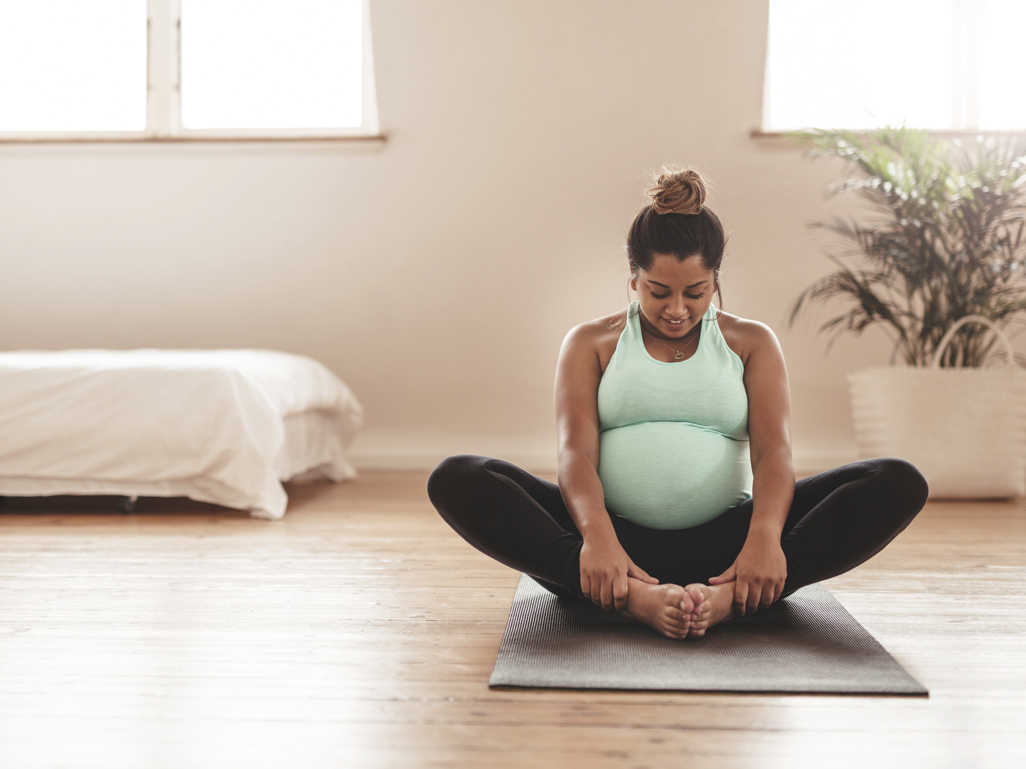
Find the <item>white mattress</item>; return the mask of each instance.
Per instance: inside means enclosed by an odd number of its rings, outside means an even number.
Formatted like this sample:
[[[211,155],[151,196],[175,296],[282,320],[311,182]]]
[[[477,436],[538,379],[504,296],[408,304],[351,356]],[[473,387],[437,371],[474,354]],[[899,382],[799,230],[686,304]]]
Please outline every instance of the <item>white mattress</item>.
[[[250,511],[256,517],[274,519],[283,517],[288,500],[280,481],[320,477],[339,482],[356,476],[345,454],[362,421],[362,407],[347,386],[320,363],[303,356],[263,350],[73,350],[58,352],[29,351],[0,353],[0,495],[108,494],[150,496],[182,496]]]

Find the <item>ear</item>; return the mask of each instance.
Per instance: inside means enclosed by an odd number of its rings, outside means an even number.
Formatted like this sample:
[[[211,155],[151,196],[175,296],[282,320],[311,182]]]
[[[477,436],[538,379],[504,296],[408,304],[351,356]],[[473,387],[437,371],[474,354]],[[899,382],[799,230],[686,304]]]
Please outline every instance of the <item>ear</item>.
[[[637,276],[634,276],[630,279],[629,284],[630,288],[636,292],[637,290]]]

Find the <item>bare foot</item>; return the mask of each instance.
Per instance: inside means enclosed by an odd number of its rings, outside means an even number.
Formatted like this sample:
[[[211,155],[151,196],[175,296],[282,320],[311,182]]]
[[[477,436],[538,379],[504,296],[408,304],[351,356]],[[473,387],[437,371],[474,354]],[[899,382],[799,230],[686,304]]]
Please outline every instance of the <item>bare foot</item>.
[[[695,607],[692,612],[690,626],[688,633],[689,637],[701,637],[711,627],[730,618],[733,614],[734,582],[729,582],[721,585],[709,586],[697,583],[688,585],[685,589],[691,598]]]
[[[630,577],[629,583],[626,608],[622,612],[644,623],[663,635],[675,639],[682,639],[688,636],[691,625],[691,619],[695,606],[692,598],[684,588],[675,584],[652,585]]]

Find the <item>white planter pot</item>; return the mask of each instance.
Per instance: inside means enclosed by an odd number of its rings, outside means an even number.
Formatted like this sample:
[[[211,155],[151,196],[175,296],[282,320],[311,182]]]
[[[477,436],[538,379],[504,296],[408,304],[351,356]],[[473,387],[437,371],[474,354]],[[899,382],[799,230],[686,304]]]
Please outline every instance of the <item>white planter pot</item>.
[[[932,367],[884,366],[850,372],[848,378],[856,440],[860,458],[897,457],[913,463],[929,482],[931,498],[1006,498],[1026,496],[1026,373],[1011,364],[1012,349],[1006,337],[986,319],[968,315],[952,327],[942,341]],[[1003,340],[1010,365],[997,368],[939,368],[936,364],[948,340],[962,323],[978,319],[992,327]]]

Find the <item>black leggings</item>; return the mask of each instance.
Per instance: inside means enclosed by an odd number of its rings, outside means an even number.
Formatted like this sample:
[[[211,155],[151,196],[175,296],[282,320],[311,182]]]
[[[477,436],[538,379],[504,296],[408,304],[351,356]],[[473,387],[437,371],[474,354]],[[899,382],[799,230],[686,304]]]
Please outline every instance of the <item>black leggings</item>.
[[[453,529],[478,550],[530,576],[558,596],[582,598],[579,559],[583,539],[569,513],[557,485],[537,477],[505,461],[472,455],[457,455],[444,460],[429,477],[427,488],[432,503]],[[848,464],[796,482],[793,500],[782,532],[781,545],[788,564],[784,596],[804,586],[844,573],[872,557],[901,532],[924,506],[929,489],[924,478],[914,466],[900,459],[882,458]],[[660,530],[643,527],[611,514],[610,518],[622,547],[635,564],[662,583],[678,584],[703,583],[730,568],[747,538],[753,506],[751,498],[705,524],[681,530]]]

